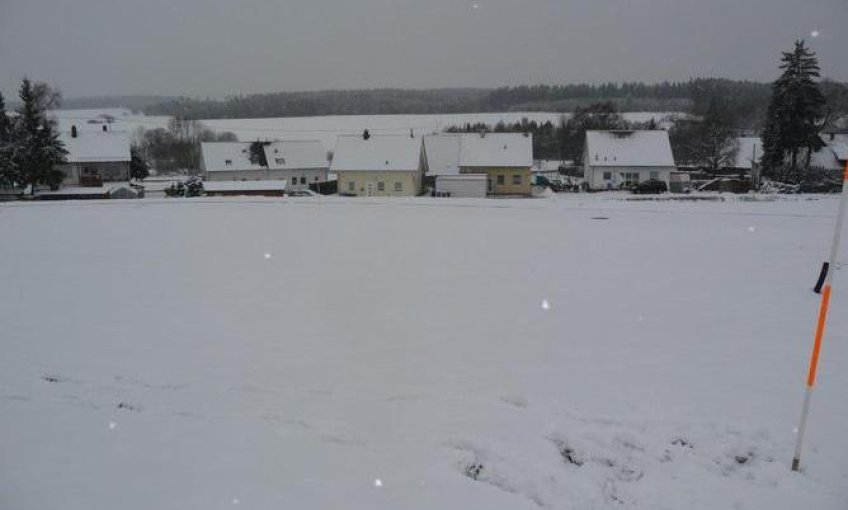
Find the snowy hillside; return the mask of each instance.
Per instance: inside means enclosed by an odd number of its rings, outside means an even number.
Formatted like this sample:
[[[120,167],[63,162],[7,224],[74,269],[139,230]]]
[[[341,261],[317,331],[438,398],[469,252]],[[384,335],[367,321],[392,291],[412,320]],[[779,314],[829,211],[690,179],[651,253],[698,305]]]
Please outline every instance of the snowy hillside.
[[[848,277],[839,270],[801,474],[788,471],[818,299],[810,290],[828,246],[836,199],[788,199],[769,202],[632,202],[582,194],[535,200],[377,199],[190,199],[0,205],[0,336],[0,507],[18,510],[299,508],[394,509],[845,509],[848,505],[848,314]]]

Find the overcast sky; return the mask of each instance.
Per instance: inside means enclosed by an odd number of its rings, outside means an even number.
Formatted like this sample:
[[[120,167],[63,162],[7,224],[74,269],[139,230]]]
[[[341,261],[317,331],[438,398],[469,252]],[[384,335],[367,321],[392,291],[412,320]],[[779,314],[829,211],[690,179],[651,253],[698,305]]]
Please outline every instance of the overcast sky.
[[[113,94],[172,94],[221,97],[227,94],[336,88],[496,86],[527,83],[684,80],[694,76],[719,76],[742,79],[773,80],[780,51],[790,48],[795,38],[806,38],[818,53],[824,75],[848,81],[848,0],[202,0],[0,0],[0,91],[13,94],[23,74],[59,87],[67,97]]]

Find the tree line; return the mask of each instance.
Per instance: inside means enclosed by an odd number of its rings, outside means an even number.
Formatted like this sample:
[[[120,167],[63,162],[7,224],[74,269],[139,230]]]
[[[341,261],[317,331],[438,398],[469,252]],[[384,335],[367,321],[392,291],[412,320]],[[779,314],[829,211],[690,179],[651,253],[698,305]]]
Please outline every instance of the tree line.
[[[569,112],[598,103],[613,103],[618,111],[676,111],[704,115],[717,98],[725,100],[736,128],[759,129],[763,125],[771,94],[771,84],[715,78],[699,78],[681,82],[667,82],[652,84],[637,82],[590,84],[516,86],[493,89],[442,89],[420,90],[388,89],[288,92],[232,96],[223,100],[180,98],[170,100],[145,108],[147,114],[178,116],[197,119],[277,117],[336,115],[414,114],[532,111]],[[848,110],[848,84],[825,80],[821,84],[824,93]]]

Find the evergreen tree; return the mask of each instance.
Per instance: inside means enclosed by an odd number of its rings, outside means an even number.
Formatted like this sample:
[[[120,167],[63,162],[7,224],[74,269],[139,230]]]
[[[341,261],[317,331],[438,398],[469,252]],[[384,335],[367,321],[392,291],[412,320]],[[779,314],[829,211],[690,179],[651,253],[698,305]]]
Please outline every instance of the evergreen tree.
[[[805,46],[804,41],[795,41],[795,49],[791,52],[784,52],[781,61],[782,74],[773,84],[771,101],[767,113],[766,124],[762,133],[764,153],[762,159],[764,174],[797,181],[808,168],[812,152],[821,149],[823,144],[819,136],[826,101],[817,81],[820,75],[818,61],[814,52]],[[803,167],[799,167],[799,158],[804,155]]]
[[[0,96],[0,186],[15,184],[16,180],[12,163],[12,126],[11,121],[5,111],[5,102],[1,93]]]
[[[130,175],[132,179],[142,180],[149,176],[149,166],[142,154],[140,147],[133,145],[131,148]]]
[[[31,194],[34,194],[38,185],[43,184],[54,188],[60,184],[65,175],[55,167],[64,163],[67,152],[59,138],[54,122],[47,117],[46,109],[55,96],[51,95],[48,87],[41,84],[32,84],[28,78],[24,78],[19,93],[22,105],[18,110],[18,116],[12,130],[13,147],[12,164],[17,169],[16,176],[17,184],[25,187],[31,185]]]

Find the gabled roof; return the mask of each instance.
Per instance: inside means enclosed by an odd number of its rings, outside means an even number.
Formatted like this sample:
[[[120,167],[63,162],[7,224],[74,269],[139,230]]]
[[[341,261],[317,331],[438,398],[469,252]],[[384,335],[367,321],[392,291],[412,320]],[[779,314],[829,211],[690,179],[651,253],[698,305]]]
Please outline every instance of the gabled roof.
[[[284,141],[262,142],[267,166],[258,161],[251,163],[250,158],[250,149],[252,142],[205,142],[201,144],[201,151],[206,172],[273,169],[278,170],[316,168],[325,168],[329,166],[323,144],[316,140],[304,140],[302,141]]]
[[[411,137],[407,135],[372,135],[366,141],[362,136],[356,135],[338,137],[330,170],[334,172],[345,171],[414,171],[419,169],[421,153],[422,141],[420,137]]]
[[[602,167],[606,166],[657,167],[674,167],[674,161],[667,132],[663,130],[651,130],[633,131],[618,130],[614,131],[586,131],[586,148],[585,161],[592,166]]]
[[[68,152],[67,157],[68,163],[102,162],[130,162],[130,139],[125,132],[78,131],[76,137],[72,137],[70,132],[59,132],[59,138]]]
[[[436,135],[429,135],[424,137],[424,147],[427,163],[427,175],[459,175],[460,143],[462,135],[458,134],[438,134]]]
[[[513,133],[486,133],[485,135],[471,134],[461,137],[459,167],[531,167],[533,162],[532,145],[532,138],[531,134]]]
[[[483,136],[476,133],[446,133],[425,136],[424,140],[425,152],[428,166],[427,175],[458,175],[461,167],[529,167],[533,165],[532,152],[532,136],[519,133],[488,133]]]

